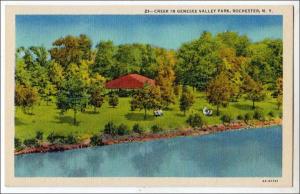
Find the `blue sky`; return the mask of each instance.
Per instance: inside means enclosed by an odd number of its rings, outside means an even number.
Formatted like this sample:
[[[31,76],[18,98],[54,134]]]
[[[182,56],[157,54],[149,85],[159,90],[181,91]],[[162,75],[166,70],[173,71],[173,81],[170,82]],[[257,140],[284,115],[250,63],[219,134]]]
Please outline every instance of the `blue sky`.
[[[246,35],[253,41],[258,41],[267,38],[282,38],[282,16],[244,15],[231,15],[177,15],[89,15],[18,15],[16,18],[16,46],[45,46],[49,48],[54,40],[67,35],[73,35],[86,34],[92,39],[94,47],[100,40],[112,40],[115,44],[132,43],[147,43],[158,46],[171,49],[178,49],[182,43],[198,38],[203,31],[209,31],[214,34],[228,30],[238,32],[239,34]]]

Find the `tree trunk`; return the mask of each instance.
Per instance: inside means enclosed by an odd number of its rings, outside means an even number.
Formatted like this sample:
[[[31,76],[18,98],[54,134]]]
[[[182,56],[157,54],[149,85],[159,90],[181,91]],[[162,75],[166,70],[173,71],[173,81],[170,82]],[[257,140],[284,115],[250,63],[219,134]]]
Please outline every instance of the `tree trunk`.
[[[219,105],[217,105],[217,113],[218,117],[220,114],[219,109]]]
[[[144,120],[146,120],[147,116],[147,110],[148,109],[144,108]]]
[[[253,99],[252,109],[255,109],[255,101]]]
[[[74,117],[73,124],[76,125],[76,116],[77,110],[74,110]]]

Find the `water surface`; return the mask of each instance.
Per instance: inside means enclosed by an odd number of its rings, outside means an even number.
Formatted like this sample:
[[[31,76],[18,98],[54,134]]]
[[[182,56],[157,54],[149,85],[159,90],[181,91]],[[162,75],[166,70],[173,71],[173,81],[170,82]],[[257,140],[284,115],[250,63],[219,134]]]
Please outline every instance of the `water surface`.
[[[137,143],[130,143],[74,150],[52,153],[42,153],[15,156],[15,176],[20,177],[122,177],[126,176],[131,177],[280,177],[282,173],[282,126],[274,126],[276,127],[263,128],[235,131],[230,131],[203,136],[189,137],[182,137]]]

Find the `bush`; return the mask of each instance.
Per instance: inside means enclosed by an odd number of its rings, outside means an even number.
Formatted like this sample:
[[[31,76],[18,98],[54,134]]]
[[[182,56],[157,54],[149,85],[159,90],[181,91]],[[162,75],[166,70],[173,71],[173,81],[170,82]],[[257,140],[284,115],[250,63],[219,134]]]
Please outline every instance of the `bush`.
[[[116,94],[112,93],[109,97],[109,105],[115,108],[118,104],[119,103],[118,96]]]
[[[53,144],[55,140],[55,136],[54,132],[53,132],[49,134],[47,138],[48,141],[52,144]]]
[[[66,137],[61,135],[55,134],[53,133],[55,132],[53,132],[49,134],[47,138],[48,141],[52,144],[58,144],[62,143],[62,144],[66,143]]]
[[[244,116],[244,118],[243,118],[245,123],[248,124],[248,121],[251,120],[251,115],[248,113],[247,112]]]
[[[128,135],[129,133],[128,126],[124,124],[120,124],[117,129],[117,134],[120,135]]]
[[[117,134],[118,130],[115,124],[111,121],[107,123],[104,128],[104,134],[115,135]]]
[[[231,123],[232,119],[233,118],[229,115],[225,114],[226,115],[222,115],[220,118],[223,123],[223,124],[228,123],[228,124]]]
[[[36,134],[36,139],[41,141],[42,139],[43,141],[43,132],[39,131],[37,131]]]
[[[132,95],[132,91],[128,90],[120,89],[122,90],[118,90],[117,93],[119,97],[128,97]]]
[[[192,127],[198,127],[202,128],[204,124],[202,117],[198,114],[193,114],[195,115],[190,115],[186,122]]]
[[[259,111],[255,111],[253,115],[253,118],[258,120],[263,121],[265,119],[263,113]]]
[[[174,87],[174,94],[177,96],[179,96],[180,92],[180,86],[176,84]]]
[[[22,147],[22,143],[20,139],[19,138],[15,138],[14,141],[15,149],[20,149]]]
[[[238,115],[237,118],[237,120],[243,120],[245,118],[241,115]]]
[[[271,111],[267,114],[271,117],[274,117],[275,116],[273,111]]]
[[[103,145],[103,144],[101,136],[97,135],[94,135],[90,138],[90,142],[92,146],[96,146]]]
[[[133,132],[136,133],[141,134],[143,131],[142,127],[138,124],[137,123],[135,124],[134,125],[132,129]]]
[[[153,125],[151,128],[152,133],[157,133],[162,132],[162,128],[161,127],[157,125]]]
[[[26,147],[34,147],[38,146],[38,141],[34,138],[30,139],[25,139],[24,142],[23,142]]]
[[[78,141],[76,137],[72,134],[70,134],[64,139],[64,143],[69,144],[76,144]]]
[[[281,111],[279,114],[279,118],[283,119],[282,118],[282,114],[283,115]]]

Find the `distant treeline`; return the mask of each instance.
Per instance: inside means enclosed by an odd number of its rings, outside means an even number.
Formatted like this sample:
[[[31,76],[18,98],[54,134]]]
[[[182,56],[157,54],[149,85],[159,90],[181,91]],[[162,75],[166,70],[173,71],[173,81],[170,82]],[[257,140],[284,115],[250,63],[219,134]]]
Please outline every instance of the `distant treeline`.
[[[203,91],[207,91],[209,86],[216,78],[230,80],[228,84],[233,87],[234,95],[238,98],[243,90],[243,86],[245,82],[252,83],[258,83],[267,87],[267,89],[275,91],[276,85],[282,76],[282,40],[278,39],[267,39],[257,42],[253,42],[245,35],[239,35],[238,33],[228,31],[219,33],[214,36],[209,32],[203,32],[197,39],[184,43],[176,50],[171,50],[158,47],[148,44],[143,44],[137,43],[116,45],[111,41],[100,41],[94,48],[92,41],[88,36],[83,34],[78,36],[68,36],[57,39],[52,43],[52,47],[48,50],[44,47],[38,46],[34,46],[27,48],[20,47],[16,51],[16,90],[21,96],[16,95],[16,105],[24,103],[22,98],[26,98],[26,89],[31,88],[31,91],[38,93],[38,96],[48,101],[51,96],[57,96],[57,91],[61,91],[62,88],[70,87],[70,83],[66,83],[69,79],[79,83],[89,92],[94,91],[93,88],[102,86],[105,81],[130,73],[137,73],[155,79],[169,79],[169,82],[164,85],[165,91],[167,87],[174,87],[177,85],[188,85],[196,89]],[[160,80],[161,83],[168,81]],[[75,98],[77,94],[74,93]]]

